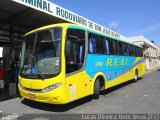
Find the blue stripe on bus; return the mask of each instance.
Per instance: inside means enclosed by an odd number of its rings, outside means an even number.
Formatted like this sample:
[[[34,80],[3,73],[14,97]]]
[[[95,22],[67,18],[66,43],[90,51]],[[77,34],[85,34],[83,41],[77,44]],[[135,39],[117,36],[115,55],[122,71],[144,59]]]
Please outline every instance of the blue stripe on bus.
[[[106,78],[106,80],[113,80],[124,74],[129,71],[137,65],[145,61],[143,60],[145,59],[142,59],[138,61],[135,63],[134,63],[136,59],[136,57],[121,56],[117,56],[109,55],[108,56],[102,55],[98,55],[88,54],[86,64],[85,70],[90,77],[93,78],[97,72],[103,72],[105,74]],[[114,61],[116,59],[118,59],[120,62],[122,59],[126,60],[127,58],[128,62],[128,65],[111,66],[107,66],[107,61],[108,59],[112,59]]]

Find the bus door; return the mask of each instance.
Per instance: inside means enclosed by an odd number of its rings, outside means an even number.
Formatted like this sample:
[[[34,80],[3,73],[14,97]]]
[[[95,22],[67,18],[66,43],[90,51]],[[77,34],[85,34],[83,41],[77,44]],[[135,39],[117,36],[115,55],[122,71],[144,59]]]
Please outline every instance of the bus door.
[[[68,91],[69,94],[68,95],[69,99],[73,100],[78,98],[83,97],[88,94],[89,89],[88,91],[87,80],[89,79],[84,70],[84,66],[86,46],[85,43],[86,43],[85,38],[85,32],[84,30],[74,29],[68,29],[67,32],[65,53],[66,55],[66,84],[68,87],[67,91]]]

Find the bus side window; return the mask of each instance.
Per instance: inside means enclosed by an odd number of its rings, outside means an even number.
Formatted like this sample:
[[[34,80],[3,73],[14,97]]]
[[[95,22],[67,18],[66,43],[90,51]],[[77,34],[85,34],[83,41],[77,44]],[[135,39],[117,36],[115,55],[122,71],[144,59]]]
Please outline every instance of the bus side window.
[[[128,45],[129,56],[133,55],[132,54],[132,52],[131,45]]]
[[[69,73],[74,72],[80,70],[83,66],[85,54],[85,32],[84,30],[76,29],[68,29],[67,32],[65,52],[66,60],[66,73]]]
[[[135,47],[136,46],[132,46],[133,57],[134,56],[136,56]]]
[[[129,55],[128,51],[128,47],[127,44],[123,43],[123,49],[122,47],[123,51],[123,54],[124,56],[128,56]]]
[[[70,56],[70,51],[71,53],[70,46],[70,41],[68,39],[66,42],[66,53],[65,51],[66,56]]]
[[[89,52],[93,54],[96,53],[97,49],[96,43],[96,39],[94,35],[90,34],[89,37],[90,35],[89,40]]]
[[[94,34],[95,33],[89,33],[89,53],[94,54],[106,54],[106,50],[105,41],[106,38],[102,36]]]
[[[137,57],[139,57],[139,49],[140,48],[136,47]]]
[[[109,45],[108,40],[107,38],[105,42],[106,48],[106,54],[110,54]]]
[[[122,55],[125,56],[126,56],[125,45],[126,44],[122,43]]]
[[[89,40],[89,52],[92,53],[93,53],[93,45],[91,37]]]
[[[128,45],[127,43],[125,47],[126,56],[129,56],[129,52]]]
[[[140,57],[143,57],[143,51],[141,47],[140,50]]]
[[[110,39],[108,40],[109,46],[109,53],[112,55],[116,55],[117,53],[117,42],[114,40]]]
[[[122,43],[122,42],[118,42],[118,45],[119,55],[123,55],[123,49],[121,48],[123,48]]]
[[[138,48],[139,53],[139,57],[141,57],[141,48]]]

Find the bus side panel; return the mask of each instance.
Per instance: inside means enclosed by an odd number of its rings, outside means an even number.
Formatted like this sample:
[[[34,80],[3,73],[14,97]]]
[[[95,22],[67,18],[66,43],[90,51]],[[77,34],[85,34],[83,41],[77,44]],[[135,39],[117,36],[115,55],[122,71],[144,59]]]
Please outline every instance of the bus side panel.
[[[79,99],[83,97],[87,96],[91,94],[90,92],[91,84],[92,86],[91,81],[91,79],[89,75],[84,71],[82,71],[80,72],[74,73],[66,77],[66,88],[67,98],[69,101],[73,101],[77,99]]]
[[[114,86],[132,79],[134,78],[135,70],[138,69],[139,73],[139,75],[143,75],[144,73],[142,69],[144,64],[144,62],[143,58],[133,57],[116,56],[98,55],[93,55],[89,54],[87,57],[86,63],[85,66],[85,70],[83,71],[76,72],[71,74],[66,77],[66,94],[68,101],[73,101],[89,95],[93,94],[93,90],[94,82],[96,78],[96,76],[100,75],[104,74],[103,75],[105,78],[105,88],[113,87]]]
[[[138,65],[137,66],[138,72],[138,76],[141,77],[144,75],[146,70],[145,69],[145,63],[143,62]]]
[[[86,66],[85,71],[86,69],[86,71],[92,79],[93,79],[97,72],[103,72],[106,78],[105,88],[108,88],[124,82],[125,82],[134,78],[135,70],[136,70],[138,66],[143,66],[144,60],[143,58],[123,56],[105,55],[103,55],[89,54],[87,59]],[[143,75],[143,73],[140,73],[140,75]],[[140,65],[141,64],[143,65]],[[140,67],[139,68],[140,70]]]

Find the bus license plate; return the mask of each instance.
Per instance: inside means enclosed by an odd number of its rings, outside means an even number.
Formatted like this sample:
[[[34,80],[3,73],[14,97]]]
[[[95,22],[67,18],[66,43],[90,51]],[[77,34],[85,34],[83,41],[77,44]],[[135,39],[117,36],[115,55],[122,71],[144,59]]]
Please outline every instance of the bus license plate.
[[[36,96],[33,94],[28,94],[28,96],[29,98],[34,99]]]

